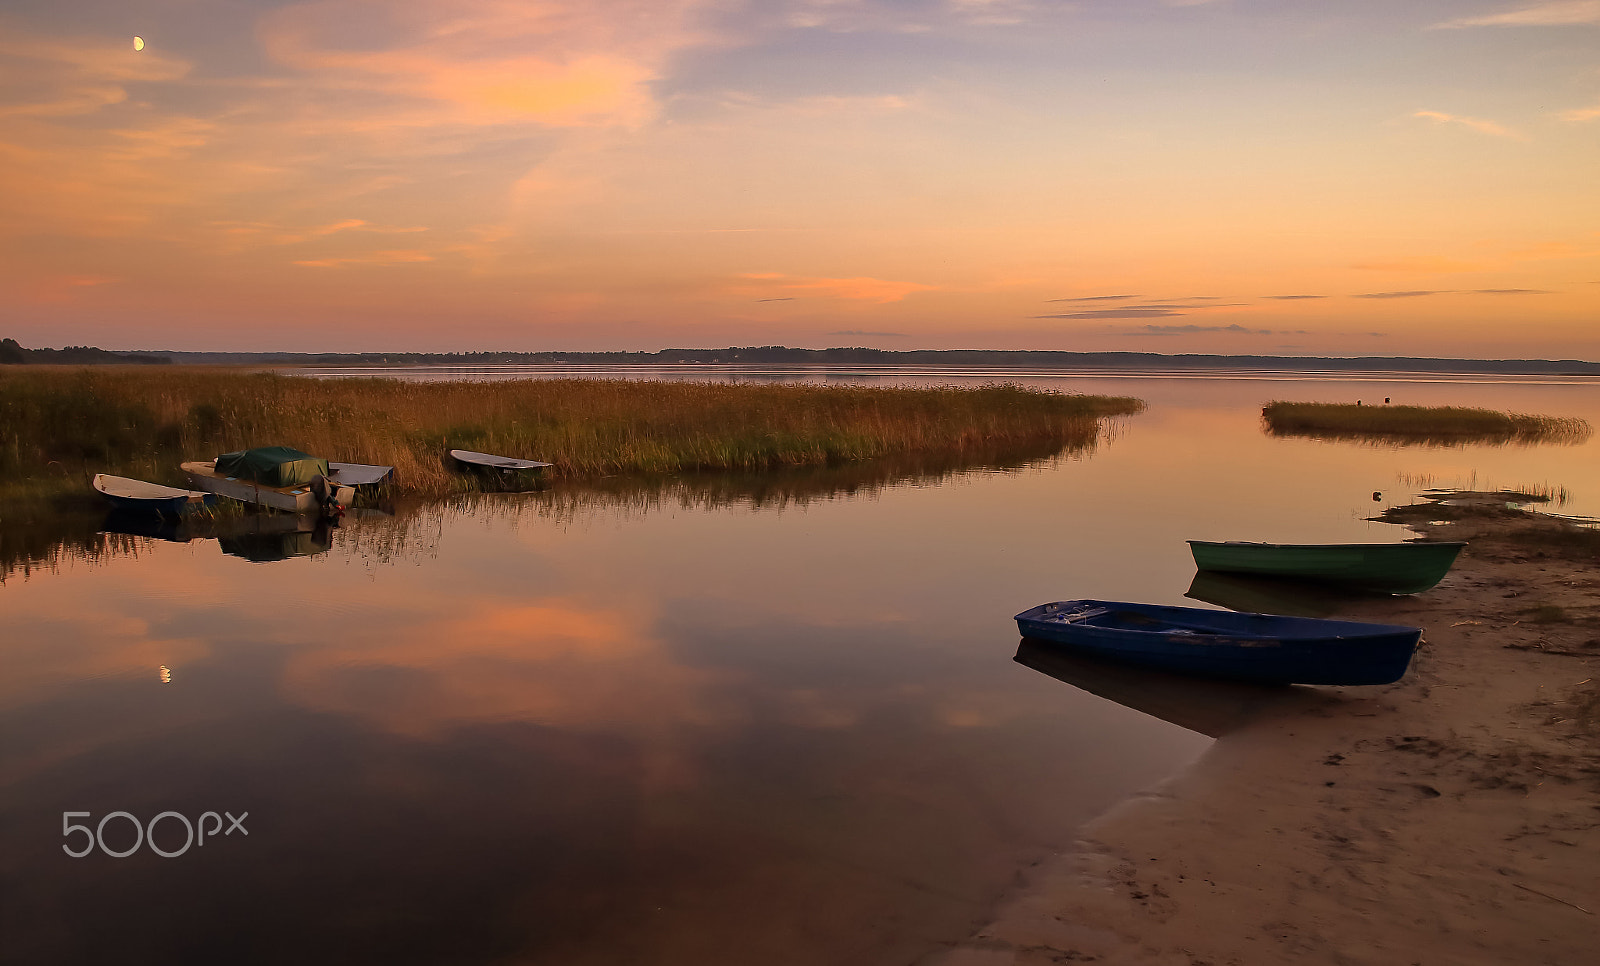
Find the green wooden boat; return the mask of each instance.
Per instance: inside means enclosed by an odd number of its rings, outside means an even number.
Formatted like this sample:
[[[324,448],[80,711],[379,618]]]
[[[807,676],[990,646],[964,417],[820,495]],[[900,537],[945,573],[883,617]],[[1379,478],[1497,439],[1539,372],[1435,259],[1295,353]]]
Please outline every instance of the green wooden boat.
[[[1415,594],[1434,587],[1450,569],[1465,542],[1416,542],[1393,544],[1322,544],[1304,545],[1243,542],[1190,541],[1196,566],[1203,571],[1262,575],[1320,581],[1363,590],[1394,594]]]

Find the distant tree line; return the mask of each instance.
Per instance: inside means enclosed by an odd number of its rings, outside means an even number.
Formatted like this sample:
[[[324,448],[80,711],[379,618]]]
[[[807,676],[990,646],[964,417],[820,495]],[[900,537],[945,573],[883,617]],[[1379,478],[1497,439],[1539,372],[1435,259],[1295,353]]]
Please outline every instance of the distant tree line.
[[[539,352],[483,351],[474,352],[254,353],[162,352],[165,356],[182,363],[359,366],[406,365],[465,366],[510,365],[771,365],[1090,368],[1188,370],[1255,369],[1274,371],[1367,371],[1526,374],[1600,374],[1600,363],[1576,360],[1485,360],[1415,357],[1326,357],[1035,350],[889,350],[863,347],[814,349],[772,346],[693,349],[672,348],[655,351],[553,351]]]
[[[1271,371],[1353,371],[1512,374],[1600,374],[1600,362],[1573,360],[1493,360],[1423,357],[1333,357],[1157,353],[1124,351],[1088,352],[1053,350],[893,350],[859,347],[814,349],[779,346],[708,348],[671,348],[654,351],[568,351],[372,352],[316,353],[290,352],[196,352],[156,350],[134,353],[114,353],[91,347],[27,350],[8,338],[0,344],[0,361],[69,364],[120,363],[168,363],[329,366],[427,365],[434,366],[553,365],[659,366],[666,365],[885,366],[1086,368],[1178,370],[1253,369]]]
[[[43,348],[31,349],[23,347],[12,338],[0,339],[0,364],[56,364],[79,365],[110,364],[170,364],[172,360],[164,356],[142,353],[115,353],[95,347],[83,346],[70,346],[60,349]]]

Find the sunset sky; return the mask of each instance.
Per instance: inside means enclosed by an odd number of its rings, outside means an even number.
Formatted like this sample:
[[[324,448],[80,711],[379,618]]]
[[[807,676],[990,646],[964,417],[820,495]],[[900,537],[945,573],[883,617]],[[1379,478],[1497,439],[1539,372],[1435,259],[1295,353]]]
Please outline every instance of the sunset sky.
[[[312,0],[8,0],[0,15],[0,330],[28,346],[242,350],[646,349],[734,345],[1009,348],[1600,359],[1600,0],[1078,0]]]

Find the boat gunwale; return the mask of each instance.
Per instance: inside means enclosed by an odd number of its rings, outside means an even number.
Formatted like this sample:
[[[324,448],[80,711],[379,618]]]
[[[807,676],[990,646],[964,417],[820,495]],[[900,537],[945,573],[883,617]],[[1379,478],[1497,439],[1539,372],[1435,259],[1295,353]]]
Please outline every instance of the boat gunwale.
[[[553,467],[553,463],[457,449],[447,451],[450,457],[463,465],[478,468],[505,470],[534,471]],[[481,459],[469,459],[463,457],[477,457]]]
[[[1173,630],[1147,629],[1065,621],[1053,621],[1034,615],[1044,612],[1044,608],[1065,604],[1120,605],[1123,609],[1138,612],[1135,608],[1168,608],[1222,616],[1253,617],[1285,622],[1287,626],[1331,625],[1358,629],[1355,633],[1300,637],[1228,629],[1213,631],[1214,638],[1231,638],[1306,643],[1317,641],[1362,640],[1391,634],[1421,632],[1419,627],[1361,621],[1337,620],[1255,612],[1193,608],[1177,605],[1151,604],[1083,599],[1043,603],[1016,615],[1013,619],[1019,622],[1026,621],[1050,627],[1076,627],[1114,634],[1136,634],[1173,637]],[[1203,628],[1203,623],[1187,624],[1172,621],[1165,626],[1179,630]],[[1198,644],[1205,640],[1199,636],[1179,634],[1180,638],[1191,639]]]

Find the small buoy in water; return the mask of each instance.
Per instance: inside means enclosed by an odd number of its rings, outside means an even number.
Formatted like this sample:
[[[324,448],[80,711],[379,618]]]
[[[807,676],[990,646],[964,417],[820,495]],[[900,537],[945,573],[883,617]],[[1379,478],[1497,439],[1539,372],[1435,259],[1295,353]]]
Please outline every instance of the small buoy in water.
[[[1385,396],[1384,401],[1385,404],[1389,404],[1391,400],[1390,401],[1390,397],[1386,397]]]
[[[1376,502],[1382,500],[1382,495],[1380,491],[1374,491],[1372,495],[1372,499]]]
[[[1362,401],[1358,399],[1356,402],[1357,407],[1362,405]]]

